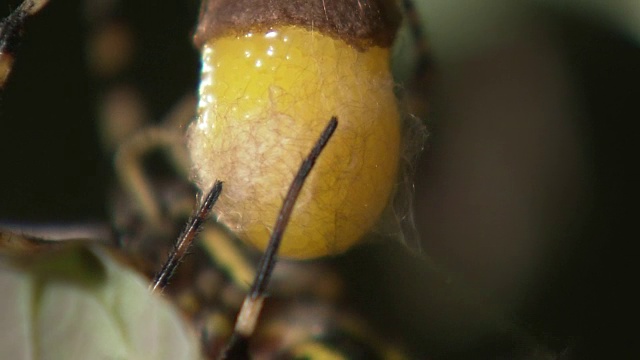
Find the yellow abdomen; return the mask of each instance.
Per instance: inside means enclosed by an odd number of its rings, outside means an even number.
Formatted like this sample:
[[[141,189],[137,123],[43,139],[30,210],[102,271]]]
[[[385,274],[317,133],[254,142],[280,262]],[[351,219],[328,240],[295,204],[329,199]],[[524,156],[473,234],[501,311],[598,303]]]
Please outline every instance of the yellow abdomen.
[[[242,238],[260,249],[264,249],[286,192],[300,164],[332,116],[338,116],[338,128],[306,182],[296,205],[280,249],[280,256],[305,259],[343,252],[361,239],[374,225],[387,204],[394,189],[400,148],[400,124],[389,67],[389,49],[376,47],[360,52],[344,42],[319,33],[289,26],[265,32],[218,38],[206,43],[202,50],[203,62],[198,119],[189,127],[188,138],[196,183],[206,192],[217,178],[224,181],[224,191],[215,209],[221,220]]]

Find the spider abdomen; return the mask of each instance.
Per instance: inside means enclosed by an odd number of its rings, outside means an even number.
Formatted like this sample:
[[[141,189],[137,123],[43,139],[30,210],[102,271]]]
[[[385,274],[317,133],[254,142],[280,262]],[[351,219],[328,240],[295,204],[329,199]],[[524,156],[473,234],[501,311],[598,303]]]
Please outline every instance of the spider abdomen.
[[[389,200],[395,184],[400,148],[400,123],[389,66],[389,49],[376,46],[358,50],[344,41],[317,32],[292,26],[284,26],[266,31],[216,38],[203,45],[203,64],[198,119],[189,128],[188,139],[196,183],[206,192],[216,178],[225,182],[225,190],[216,208],[220,219],[247,241],[261,249],[265,248],[274,222],[288,187],[302,161],[331,116],[338,116],[340,125],[308,179],[297,202],[280,250],[282,256],[296,258],[312,258],[342,252],[354,245],[376,222]]]

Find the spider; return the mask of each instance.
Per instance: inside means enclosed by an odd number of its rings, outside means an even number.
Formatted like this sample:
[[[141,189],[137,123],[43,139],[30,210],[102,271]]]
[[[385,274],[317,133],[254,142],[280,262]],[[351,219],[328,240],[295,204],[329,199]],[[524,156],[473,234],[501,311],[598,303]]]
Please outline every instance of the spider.
[[[339,226],[334,232],[323,236],[326,238],[331,240],[336,239],[335,231],[354,234],[346,237],[349,241],[344,245],[337,245],[337,243],[333,243],[329,245],[324,245],[314,248],[311,246],[306,247],[303,249],[312,249],[310,253],[299,253],[300,250],[290,249],[284,255],[301,258],[312,258],[329,253],[341,252],[352,246],[355,241],[362,237],[362,233],[357,233],[368,229],[382,211],[382,209],[388,202],[393,182],[395,178],[393,174],[398,166],[397,161],[398,163],[397,156],[398,158],[400,136],[399,129],[393,129],[395,125],[390,125],[390,127],[381,129],[379,135],[372,135],[372,132],[366,135],[375,140],[373,144],[366,148],[360,150],[362,151],[368,152],[376,147],[370,147],[378,144],[381,139],[386,139],[388,146],[387,150],[391,150],[377,154],[378,160],[383,161],[379,164],[387,164],[385,165],[370,165],[366,167],[378,168],[380,172],[384,174],[382,182],[386,182],[386,183],[372,187],[371,189],[365,190],[365,197],[369,197],[375,193],[378,197],[378,203],[366,204],[366,208],[359,208],[355,210],[351,210],[345,214],[335,214],[336,218],[327,223],[320,223],[320,225],[305,225],[300,228],[310,228],[313,230],[324,229],[328,227],[327,225],[332,223],[337,224],[336,219],[346,217],[351,217],[355,214],[359,214],[364,212],[368,209],[371,209],[371,215],[365,215],[360,221],[359,219],[355,226],[356,230],[345,228],[343,224],[341,229]],[[199,176],[202,190],[210,195],[206,197],[198,211],[198,215],[194,217],[196,222],[200,221],[201,222],[209,210],[210,205],[212,205],[213,199],[219,197],[221,188],[218,182],[213,187],[214,190],[208,190],[213,182],[212,180],[206,178],[207,175],[200,174]],[[381,102],[388,102],[385,106],[392,108],[391,112],[387,113],[383,113],[382,119],[391,118],[391,124],[395,121],[398,121],[395,113],[395,101],[388,100],[393,98],[389,80],[385,80],[387,88],[382,89],[386,95],[383,96],[387,98]],[[242,229],[241,232],[249,234],[244,237],[249,239],[249,241],[253,240],[253,242],[264,243],[260,246],[265,247],[265,240],[258,240],[265,235],[264,234],[266,229],[263,224],[258,226],[263,228],[256,230],[246,230]],[[162,287],[166,284],[166,279],[173,271],[172,269],[178,262],[170,262],[168,271],[162,271],[154,283],[153,288]],[[297,35],[295,30],[284,29],[283,34],[278,34],[274,31],[267,31],[265,37],[273,37],[282,36],[282,39],[285,43],[289,37],[294,39]],[[253,293],[255,295],[251,298],[261,301],[266,284],[257,282],[255,283]],[[270,209],[274,207],[272,203],[267,203],[263,208],[258,207],[256,212],[260,217],[263,214],[268,214],[270,218],[274,213]],[[202,128],[202,125],[192,125],[190,130],[192,143],[196,143],[200,140],[193,140],[199,136],[197,129]],[[285,167],[289,169],[289,171],[284,171],[289,175],[295,168],[292,164],[297,162],[298,163],[302,160],[298,154],[292,161],[287,160],[288,162]],[[352,47],[365,47],[370,45],[358,40],[348,46]],[[330,135],[326,135],[334,130],[336,125],[330,125],[321,139],[327,140]],[[252,328],[251,324],[247,325],[240,322],[239,328],[240,330],[239,334],[246,337],[250,336],[250,332],[247,334],[242,334],[243,327],[247,327]],[[258,272],[258,278],[264,279],[268,279],[268,270]],[[324,219],[327,217],[320,213],[312,213],[311,219]],[[334,41],[332,40],[326,40],[321,37],[324,35],[320,34],[314,35],[313,41]],[[266,269],[273,267],[273,260],[265,260],[264,263]],[[277,91],[281,91],[281,89],[270,89],[271,93],[269,95],[270,97],[277,96],[281,96],[281,94],[276,94]],[[353,78],[354,84],[358,84],[356,80],[361,80],[360,75],[356,74],[349,75]],[[207,149],[210,145],[192,145],[192,148]],[[241,351],[246,351],[246,347],[235,347],[231,345],[231,351],[236,351],[237,349],[241,349]],[[151,218],[150,223],[157,225],[158,223],[157,219],[153,219],[154,215],[150,215],[147,217]],[[345,152],[334,155],[336,158],[344,160]],[[270,194],[262,192],[263,193],[258,193],[258,199],[264,198]],[[238,227],[238,225],[234,225],[232,220],[228,220],[227,227]],[[367,180],[376,183],[375,176],[373,177],[366,175]],[[333,181],[338,181],[335,186],[341,187],[340,185],[341,176],[339,176]],[[206,36],[200,33],[199,37],[201,42],[206,41]],[[357,193],[360,187],[357,186],[346,193],[355,192]],[[278,134],[273,134],[267,137],[279,141],[282,140],[274,136]],[[360,108],[356,108],[356,113],[348,112],[346,113],[355,115],[363,110]],[[201,21],[202,32],[206,33],[208,31],[207,26],[203,26]],[[201,103],[205,100],[202,99],[209,96],[216,96],[217,94],[210,95],[202,94]],[[308,195],[313,203],[313,198],[319,197],[317,194]],[[247,34],[254,34],[251,32],[245,32],[244,38],[252,38]],[[187,236],[192,236],[196,232],[186,231]],[[346,205],[341,203],[338,207],[340,209],[345,209]],[[385,59],[381,65],[383,67],[388,66]],[[224,54],[230,51],[234,46],[231,46],[230,50],[220,51]],[[151,209],[157,209],[158,207],[154,205],[147,207]],[[144,206],[145,199],[137,202]],[[226,212],[233,214],[236,211],[232,209]],[[311,160],[316,158],[318,154],[310,156]],[[352,177],[362,177],[359,172]],[[126,177],[129,179],[136,177],[130,174]],[[282,199],[282,195],[277,195],[275,199]],[[207,17],[206,6],[202,8],[205,9],[204,16]],[[303,238],[308,237],[310,235],[306,234],[299,237]],[[206,118],[207,115],[201,113],[201,118]],[[342,140],[342,144],[350,142],[348,140]],[[356,163],[355,168],[362,167],[364,165],[359,165]],[[218,219],[222,221],[223,216],[219,214]],[[389,38],[385,41],[387,42],[385,46],[389,46]],[[276,178],[276,182],[280,183],[282,179]],[[249,199],[249,202],[256,202],[255,198],[253,199]],[[304,64],[296,65],[302,67],[309,66]],[[347,203],[358,203],[358,201],[350,201]],[[258,102],[254,99],[248,99],[252,102]],[[307,139],[313,139],[313,136],[309,135]],[[245,304],[253,304],[253,301],[249,301]],[[300,185],[300,180],[293,183]],[[273,255],[273,251],[269,250],[267,252]],[[330,203],[335,200],[328,199],[329,204]],[[283,216],[287,217],[287,212],[285,211]],[[202,152],[202,150],[192,150],[197,153],[198,151]],[[127,153],[124,151],[120,151],[119,154]],[[289,202],[290,206],[293,207],[293,202]],[[250,235],[252,233],[259,233],[254,236]],[[378,86],[374,84],[373,89],[377,88]],[[247,112],[253,111],[252,110],[241,110]],[[124,165],[125,168],[127,161],[123,161]],[[288,141],[297,141],[295,138]],[[212,50],[204,50],[205,53]],[[297,150],[297,153],[301,154],[303,153]],[[192,155],[192,160],[194,156],[201,156],[199,155]],[[244,161],[248,160],[245,155]],[[267,187],[273,188],[272,184]],[[180,252],[185,249],[179,248]],[[368,61],[365,57],[365,64]],[[260,222],[267,222],[260,219]],[[335,124],[335,120],[330,123]],[[313,128],[318,128],[315,124]],[[387,36],[394,37],[391,35],[384,35]],[[292,33],[287,34],[290,30]],[[233,181],[230,183],[234,183],[237,181]],[[252,190],[248,192],[256,192]],[[329,195],[333,192],[329,191]],[[291,239],[288,243],[292,243]],[[255,322],[255,318],[251,321]],[[254,174],[254,177],[259,176]],[[227,201],[232,203],[234,201]],[[247,225],[250,227],[254,225]],[[235,336],[234,339],[239,337]],[[256,78],[254,75],[252,78]],[[235,135],[231,135],[233,138]],[[219,46],[220,44],[214,45]],[[390,106],[389,104],[394,104]]]

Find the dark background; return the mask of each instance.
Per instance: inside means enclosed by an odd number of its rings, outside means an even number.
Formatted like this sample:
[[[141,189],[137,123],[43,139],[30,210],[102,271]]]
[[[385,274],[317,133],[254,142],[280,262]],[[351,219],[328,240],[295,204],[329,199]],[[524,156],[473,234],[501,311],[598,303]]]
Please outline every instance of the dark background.
[[[429,86],[428,146],[416,169],[416,221],[428,261],[408,256],[400,247],[389,244],[364,247],[342,260],[360,307],[382,326],[404,335],[414,348],[435,358],[552,358],[557,355],[570,359],[614,357],[631,358],[635,340],[632,293],[638,281],[632,261],[637,235],[635,123],[639,120],[640,34],[624,2],[611,2],[600,8],[587,0],[583,5],[546,6],[544,1],[510,3],[496,0],[483,3],[434,1],[419,3],[432,46],[434,65]],[[113,182],[110,157],[101,147],[94,116],[100,85],[87,71],[85,40],[91,30],[81,1],[54,1],[29,22],[15,70],[0,101],[0,220],[21,223],[107,221],[107,192]],[[195,1],[128,1],[115,15],[131,23],[136,34],[133,70],[125,76],[140,89],[153,119],[159,119],[180,97],[196,88],[198,60],[189,38],[198,11]],[[0,6],[0,15],[5,16],[19,1]],[[401,60],[410,63],[411,53],[401,52]],[[399,42],[410,48],[412,43],[404,36]],[[400,77],[411,78],[410,72],[399,71]]]
[[[0,146],[1,191],[0,218],[7,220],[30,221],[68,221],[101,220],[108,216],[105,204],[105,190],[111,181],[111,155],[102,150],[97,128],[96,110],[99,93],[106,84],[90,76],[86,59],[88,51],[87,41],[92,31],[96,29],[87,18],[87,10],[83,1],[52,1],[36,16],[28,22],[18,59],[6,91],[2,95],[0,111],[0,132],[2,139]],[[197,12],[195,1],[138,1],[119,4],[106,18],[123,20],[130,27],[134,36],[133,62],[130,70],[116,79],[119,83],[130,82],[140,91],[149,111],[150,120],[155,121],[164,114],[186,93],[195,91],[198,75],[198,57],[196,49],[190,44],[190,36]],[[1,7],[3,16],[20,2],[14,1]]]

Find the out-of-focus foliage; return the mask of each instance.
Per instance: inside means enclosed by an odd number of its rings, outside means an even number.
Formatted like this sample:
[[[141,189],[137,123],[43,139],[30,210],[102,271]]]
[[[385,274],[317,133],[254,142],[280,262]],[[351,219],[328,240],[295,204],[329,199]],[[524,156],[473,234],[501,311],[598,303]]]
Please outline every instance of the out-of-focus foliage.
[[[637,202],[631,194],[637,192],[637,131],[640,66],[640,2],[632,0],[484,0],[420,0],[415,2],[422,16],[435,66],[429,97],[429,147],[418,166],[416,220],[426,253],[468,285],[512,318],[541,342],[566,355],[562,358],[636,358],[625,353],[637,352],[630,323],[622,326],[636,306],[629,295],[637,273],[632,256],[635,243]],[[473,349],[453,359],[481,358],[478,348],[498,348],[487,338],[470,346],[466,344],[446,349]],[[460,315],[452,300],[441,307]],[[472,316],[466,316],[458,324],[449,317],[449,324],[459,328]],[[435,306],[426,306],[420,313],[435,312]],[[433,292],[423,292],[422,299],[433,299]],[[486,312],[487,306],[478,306],[478,312]],[[406,285],[418,293],[418,285]]]
[[[0,256],[0,344],[0,359],[199,359],[199,348],[197,340],[175,309],[164,299],[150,294],[146,280],[117,261],[106,251],[78,246],[72,246],[61,249],[22,256]]]

